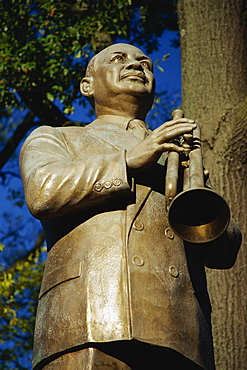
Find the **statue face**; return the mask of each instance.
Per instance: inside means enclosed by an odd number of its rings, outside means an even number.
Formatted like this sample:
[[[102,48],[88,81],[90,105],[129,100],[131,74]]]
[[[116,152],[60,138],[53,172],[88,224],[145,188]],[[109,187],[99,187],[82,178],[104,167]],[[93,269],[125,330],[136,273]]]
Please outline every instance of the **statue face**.
[[[142,51],[132,45],[124,44],[115,44],[105,49],[98,54],[96,59],[93,77],[94,93],[94,99],[96,104],[105,105],[112,104],[111,98],[114,98],[115,104],[117,104],[119,99],[123,99],[129,96],[142,98],[146,96],[147,100],[152,102],[154,93],[155,83],[154,76],[152,70],[153,68],[151,59],[145,55]]]

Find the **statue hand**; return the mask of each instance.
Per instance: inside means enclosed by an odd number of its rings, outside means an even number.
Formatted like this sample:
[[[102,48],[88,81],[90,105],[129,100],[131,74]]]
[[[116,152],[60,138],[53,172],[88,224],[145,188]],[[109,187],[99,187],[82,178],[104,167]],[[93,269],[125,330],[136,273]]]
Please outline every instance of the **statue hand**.
[[[161,154],[166,151],[171,151],[182,152],[185,150],[171,141],[185,134],[191,133],[196,127],[193,120],[188,119],[184,118],[177,119],[166,122],[156,129],[138,145],[129,151],[127,152],[126,159],[128,169],[132,172],[139,171],[149,167],[156,163]]]

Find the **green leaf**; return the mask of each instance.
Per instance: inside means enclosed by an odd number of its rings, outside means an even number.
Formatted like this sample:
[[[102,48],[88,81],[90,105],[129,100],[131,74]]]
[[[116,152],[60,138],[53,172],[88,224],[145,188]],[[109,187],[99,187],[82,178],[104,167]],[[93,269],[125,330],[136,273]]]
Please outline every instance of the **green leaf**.
[[[160,70],[158,71],[164,72],[164,70],[161,66],[157,65],[157,68]]]
[[[49,92],[47,92],[46,95],[47,99],[52,102],[54,101],[54,97],[53,94],[52,94]]]
[[[170,53],[169,53],[165,55],[163,55],[162,60],[162,61],[166,61],[170,56]]]

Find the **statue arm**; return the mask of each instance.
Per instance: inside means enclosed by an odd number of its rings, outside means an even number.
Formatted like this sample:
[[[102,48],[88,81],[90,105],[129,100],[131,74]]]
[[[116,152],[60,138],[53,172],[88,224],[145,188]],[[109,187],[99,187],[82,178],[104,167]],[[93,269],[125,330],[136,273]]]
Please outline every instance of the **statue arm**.
[[[114,150],[109,154],[104,154],[104,150],[99,154],[94,152],[94,150],[85,139],[85,151],[78,156],[71,152],[63,136],[59,130],[46,126],[37,129],[28,137],[23,145],[20,156],[20,166],[27,204],[31,213],[37,218],[41,220],[46,220],[57,217],[87,206],[106,201],[114,196],[118,197],[132,193],[127,174],[125,155],[125,151]]]

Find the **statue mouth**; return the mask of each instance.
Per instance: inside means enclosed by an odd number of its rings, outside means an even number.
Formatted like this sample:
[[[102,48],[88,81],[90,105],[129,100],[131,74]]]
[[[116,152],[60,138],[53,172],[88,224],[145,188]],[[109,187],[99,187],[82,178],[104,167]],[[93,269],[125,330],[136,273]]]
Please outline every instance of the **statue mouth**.
[[[136,72],[130,71],[132,72],[128,72],[124,74],[123,75],[120,79],[121,80],[128,78],[133,79],[131,80],[136,80],[134,79],[141,81],[145,83],[147,82],[147,79],[144,73],[140,72]]]

